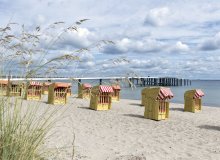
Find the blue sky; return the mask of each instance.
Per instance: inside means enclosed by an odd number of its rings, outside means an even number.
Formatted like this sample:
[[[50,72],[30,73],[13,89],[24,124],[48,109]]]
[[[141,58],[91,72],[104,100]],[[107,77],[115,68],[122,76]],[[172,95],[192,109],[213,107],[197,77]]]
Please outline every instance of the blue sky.
[[[68,67],[60,68],[59,72],[65,74],[69,74],[73,76],[95,76],[108,75],[106,76],[117,75],[136,74],[142,76],[171,76],[198,79],[196,78],[207,79],[220,79],[220,1],[206,0],[122,0],[57,0],[15,0],[11,1],[5,0],[0,0],[0,12],[1,26],[7,24],[11,20],[20,24],[24,24],[30,28],[37,25],[46,26],[51,23],[58,21],[63,21],[70,24],[80,19],[86,18],[91,19],[80,26],[79,33],[69,34],[64,34],[61,40],[56,43],[55,47],[51,48],[50,54],[57,54],[63,52],[70,52],[74,49],[83,47],[87,47],[100,40],[112,40],[116,44],[104,46],[100,49],[95,49],[81,55],[82,62],[74,63]],[[48,44],[45,42],[44,47]],[[125,58],[126,61],[120,60]]]

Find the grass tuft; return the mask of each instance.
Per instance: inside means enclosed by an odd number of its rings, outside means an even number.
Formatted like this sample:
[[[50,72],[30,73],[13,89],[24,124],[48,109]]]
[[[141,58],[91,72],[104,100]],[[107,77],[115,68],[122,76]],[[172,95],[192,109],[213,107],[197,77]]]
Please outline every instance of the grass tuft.
[[[18,99],[12,98],[0,97],[0,160],[42,160],[46,158],[48,152],[43,148],[45,139],[47,134],[50,130],[52,126],[55,122],[54,116],[57,110],[52,111],[48,109],[42,110],[44,111],[39,111],[39,107],[34,106],[23,105],[23,101]]]

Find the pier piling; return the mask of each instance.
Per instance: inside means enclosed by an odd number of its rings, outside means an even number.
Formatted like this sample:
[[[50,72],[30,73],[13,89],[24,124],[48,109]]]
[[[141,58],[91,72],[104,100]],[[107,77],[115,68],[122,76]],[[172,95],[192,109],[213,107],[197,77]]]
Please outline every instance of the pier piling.
[[[102,79],[99,79],[99,84],[102,85]]]

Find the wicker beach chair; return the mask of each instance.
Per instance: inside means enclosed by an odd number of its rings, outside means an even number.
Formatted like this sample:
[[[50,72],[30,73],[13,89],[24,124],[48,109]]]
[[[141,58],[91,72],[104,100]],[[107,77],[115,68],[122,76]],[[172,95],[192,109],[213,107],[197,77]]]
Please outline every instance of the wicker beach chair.
[[[145,108],[144,117],[148,119],[159,120],[163,120],[168,118],[169,116],[169,101],[167,101],[173,97],[173,94],[169,88],[161,87],[151,87],[153,88],[148,88],[145,90],[146,96],[146,100],[144,104]]]

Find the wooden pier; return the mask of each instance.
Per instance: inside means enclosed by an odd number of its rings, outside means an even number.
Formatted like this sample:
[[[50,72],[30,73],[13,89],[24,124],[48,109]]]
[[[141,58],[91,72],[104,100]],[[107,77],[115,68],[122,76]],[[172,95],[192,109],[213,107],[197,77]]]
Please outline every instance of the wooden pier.
[[[187,79],[178,78],[170,77],[42,77],[38,76],[40,77],[28,78],[28,80],[29,80],[38,81],[46,81],[51,80],[55,81],[64,80],[70,81],[72,80],[76,80],[79,82],[81,82],[83,80],[98,80],[100,85],[102,84],[103,80],[114,80],[118,81],[123,80],[128,80],[131,88],[132,85],[144,87],[145,86],[186,86],[191,85],[191,80]],[[26,78],[14,76],[10,76],[10,79],[16,81],[18,81],[27,80]],[[6,77],[1,77],[1,79],[5,79],[7,80],[9,76],[4,76]]]
[[[132,83],[133,84],[137,86],[143,86],[141,87],[148,86],[186,86],[191,85],[191,80],[187,79],[181,79],[177,78],[169,77],[153,78],[150,77],[146,78],[130,78],[129,81],[131,82],[130,87]]]
[[[130,77],[126,79],[128,79],[130,83],[129,82],[130,88],[132,85],[144,87],[145,86],[187,86],[191,85],[191,80],[187,79],[178,78],[168,77],[136,77]],[[125,78],[123,78],[117,77],[119,78],[115,78],[111,77],[113,78],[103,78],[106,80],[120,80]],[[103,79],[101,77],[99,80],[99,84],[102,85],[102,83]],[[81,82],[81,79],[80,80]]]

